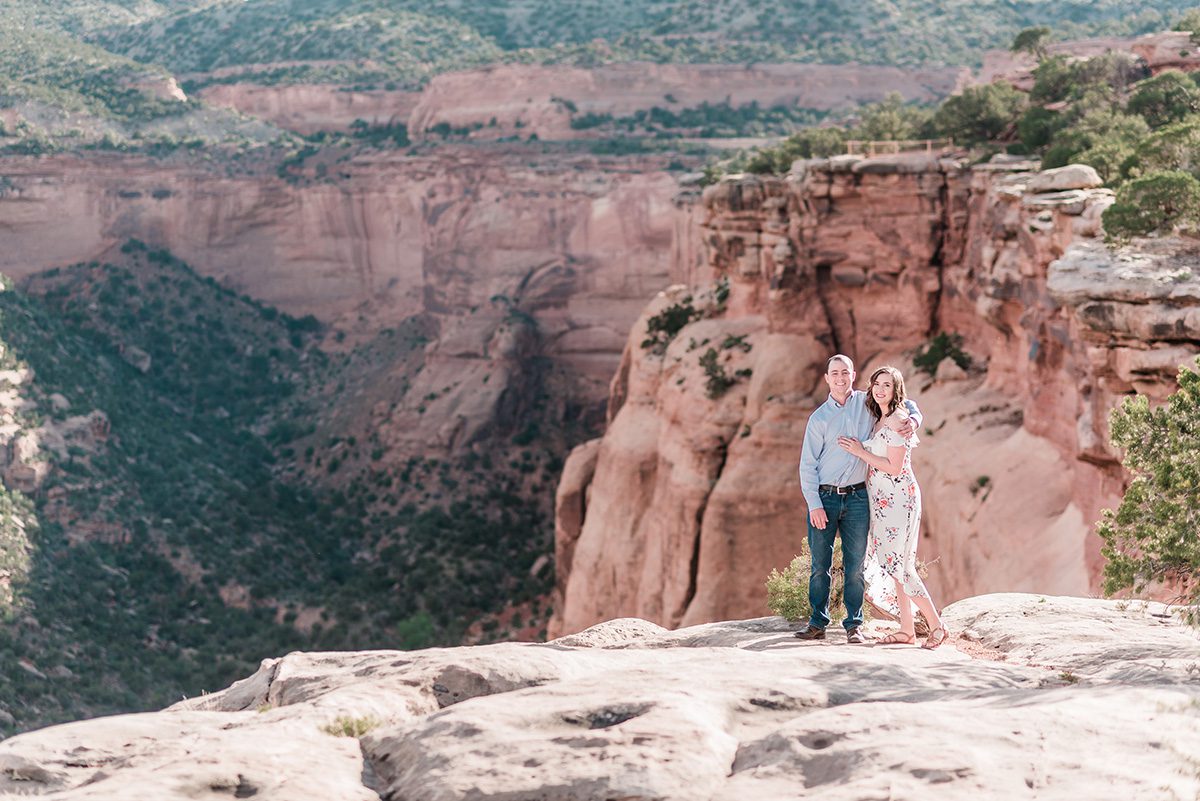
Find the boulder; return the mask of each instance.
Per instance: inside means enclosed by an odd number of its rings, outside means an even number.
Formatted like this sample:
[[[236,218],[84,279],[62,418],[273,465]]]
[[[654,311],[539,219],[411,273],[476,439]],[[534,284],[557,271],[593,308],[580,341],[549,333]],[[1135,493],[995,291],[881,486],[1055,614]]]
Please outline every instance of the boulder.
[[[151,356],[139,347],[129,345],[122,348],[121,353],[122,358],[141,373],[148,373],[151,368]]]
[[[1091,166],[1079,164],[1071,164],[1063,167],[1046,170],[1031,177],[1028,184],[1028,191],[1032,193],[1062,192],[1070,190],[1090,189],[1102,186],[1104,182],[1095,169]]]

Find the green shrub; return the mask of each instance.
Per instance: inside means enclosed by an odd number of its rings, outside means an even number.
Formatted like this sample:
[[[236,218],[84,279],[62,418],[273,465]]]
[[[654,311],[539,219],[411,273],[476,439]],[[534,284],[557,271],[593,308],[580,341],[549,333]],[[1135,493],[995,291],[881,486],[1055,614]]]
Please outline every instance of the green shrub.
[[[1051,36],[1052,30],[1046,26],[1038,26],[1024,29],[1017,34],[1010,47],[1010,51],[1015,53],[1027,52],[1040,60],[1046,56],[1046,46]]]
[[[1125,183],[1118,190],[1115,203],[1104,211],[1102,218],[1107,240],[1118,243],[1157,232],[1168,232],[1176,228],[1194,228],[1200,224],[1200,182],[1189,173],[1177,170],[1152,173]]]
[[[767,607],[772,613],[783,617],[790,622],[802,622],[811,618],[812,610],[808,597],[811,561],[806,546],[782,572],[773,568],[766,581]],[[829,614],[832,621],[846,617],[843,599],[844,574],[841,549],[835,546],[833,556]],[[864,619],[867,619],[868,604],[864,603]]]
[[[1189,76],[1178,70],[1168,70],[1145,80],[1137,85],[1127,104],[1127,112],[1142,116],[1153,129],[1181,120],[1190,115],[1200,111],[1200,89]]]
[[[934,375],[943,359],[950,358],[961,368],[967,371],[971,366],[971,359],[962,348],[964,340],[962,335],[955,333],[940,332],[913,358],[914,367],[925,372],[930,375]]]
[[[929,110],[905,101],[902,95],[897,92],[890,92],[883,101],[863,107],[859,115],[860,121],[855,134],[858,138],[869,140],[911,140],[919,137],[928,124],[932,115]]]
[[[937,133],[954,139],[955,144],[970,145],[984,144],[996,139],[1019,119],[1026,106],[1026,95],[1014,89],[1006,82],[977,86],[969,86],[959,94],[948,97],[934,116],[932,125]]]
[[[1200,376],[1200,358],[1193,369],[1181,367],[1178,376],[1179,389],[1169,397],[1167,405],[1152,410],[1145,395],[1127,399],[1111,414],[1111,441],[1124,451],[1123,463],[1133,477],[1117,510],[1105,510],[1096,530],[1104,543],[1104,593],[1111,594],[1130,588],[1139,593],[1150,585],[1162,585],[1175,590],[1188,607],[1187,615],[1193,624],[1200,623],[1200,540],[1196,533],[1200,512],[1200,459]]]
[[[849,132],[839,127],[804,128],[790,136],[776,147],[760,149],[744,159],[733,161],[727,168],[726,172],[737,172],[742,171],[759,174],[786,174],[791,168],[793,163],[798,159],[830,156],[845,152],[845,142],[850,136]]]
[[[688,296],[678,303],[672,304],[647,320],[647,338],[641,343],[641,347],[661,356],[681,329],[701,316],[701,312],[692,305],[692,299]]]
[[[773,568],[766,581],[767,597],[767,607],[772,613],[783,617],[791,623],[809,619],[811,615],[811,606],[808,599],[808,583],[810,572],[810,561],[808,556],[802,554],[796,556],[782,573]]]
[[[723,366],[718,363],[718,351],[711,347],[699,358],[699,364],[704,370],[706,377],[706,394],[709,399],[716,399],[722,396],[735,384],[737,379],[726,372]]]
[[[322,727],[322,731],[332,736],[343,737],[359,738],[381,725],[381,721],[372,716],[355,717],[343,715],[337,717],[331,722]]]
[[[1107,181],[1115,178],[1125,159],[1133,153],[1137,145],[1149,132],[1149,127],[1141,117],[1127,114],[1111,109],[1099,109],[1086,115],[1077,121],[1055,134],[1050,146],[1042,160],[1042,169],[1050,169],[1072,163],[1084,163],[1094,167]]]
[[[1195,115],[1160,128],[1141,140],[1132,153],[1121,166],[1125,178],[1138,178],[1158,171],[1183,170],[1200,179],[1200,115]]]

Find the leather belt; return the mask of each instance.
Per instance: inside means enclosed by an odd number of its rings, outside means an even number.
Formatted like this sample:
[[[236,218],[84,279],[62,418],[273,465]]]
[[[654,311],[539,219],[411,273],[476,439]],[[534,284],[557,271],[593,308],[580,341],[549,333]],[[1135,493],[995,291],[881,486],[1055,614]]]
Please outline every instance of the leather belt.
[[[841,495],[849,494],[860,489],[864,489],[866,485],[864,481],[855,484],[843,486],[825,485],[819,485],[819,492],[829,492]]]

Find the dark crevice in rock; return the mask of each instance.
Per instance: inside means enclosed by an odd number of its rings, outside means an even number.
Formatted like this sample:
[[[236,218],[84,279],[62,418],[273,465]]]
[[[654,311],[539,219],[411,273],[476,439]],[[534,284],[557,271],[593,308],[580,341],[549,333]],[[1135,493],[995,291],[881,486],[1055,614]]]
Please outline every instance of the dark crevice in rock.
[[[263,704],[269,704],[272,706],[276,706],[276,699],[272,697],[273,695],[274,684],[280,668],[284,659],[275,659],[270,667],[270,672],[267,678],[266,689],[262,701],[255,704],[253,708],[257,708]]]
[[[375,763],[370,754],[360,739],[359,742],[362,758],[363,766],[361,776],[361,781],[364,787],[375,793],[382,799],[385,786],[376,768]]]
[[[652,704],[637,704],[635,705],[615,705],[574,715],[564,715],[562,719],[567,723],[573,725],[586,725],[590,730],[610,728],[645,714],[652,708]]]
[[[832,265],[828,263],[818,263],[816,267],[816,294],[821,305],[828,328],[830,350],[835,353],[843,353],[843,345],[837,329],[829,295],[829,291],[832,281]]]
[[[673,624],[678,625],[690,606],[696,594],[702,541],[702,536],[704,519],[711,493],[716,486],[722,474],[727,461],[730,441],[725,441],[719,449],[719,459],[712,474],[708,493],[704,497],[695,514],[695,530],[691,558],[690,558],[687,590],[678,611],[678,615],[674,617]],[[731,437],[737,428],[731,431]]]
[[[935,268],[938,280],[936,289],[931,300],[927,336],[933,336],[939,327],[940,306],[945,290],[945,280],[947,240],[951,233],[949,176],[943,170],[938,191],[939,218],[932,233],[936,247],[930,259],[930,265]]]
[[[234,798],[250,798],[256,796],[259,791],[257,787],[247,780],[245,776],[239,774],[238,779],[238,784],[234,790]]]

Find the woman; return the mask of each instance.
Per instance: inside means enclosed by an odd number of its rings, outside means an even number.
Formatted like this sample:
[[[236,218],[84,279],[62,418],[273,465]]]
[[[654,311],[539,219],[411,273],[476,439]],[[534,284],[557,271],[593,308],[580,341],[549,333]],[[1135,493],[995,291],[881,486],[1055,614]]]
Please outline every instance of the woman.
[[[896,369],[887,365],[872,373],[866,406],[877,421],[870,439],[864,443],[848,437],[839,437],[839,446],[869,464],[867,484],[871,517],[864,576],[870,598],[900,619],[900,630],[887,635],[877,644],[916,644],[912,603],[920,609],[932,628],[922,648],[935,649],[946,641],[948,633],[916,568],[916,553],[921,513],[921,494],[911,465],[911,448],[918,443],[915,434],[907,440],[895,431],[907,417],[902,404],[906,396],[902,374]]]

